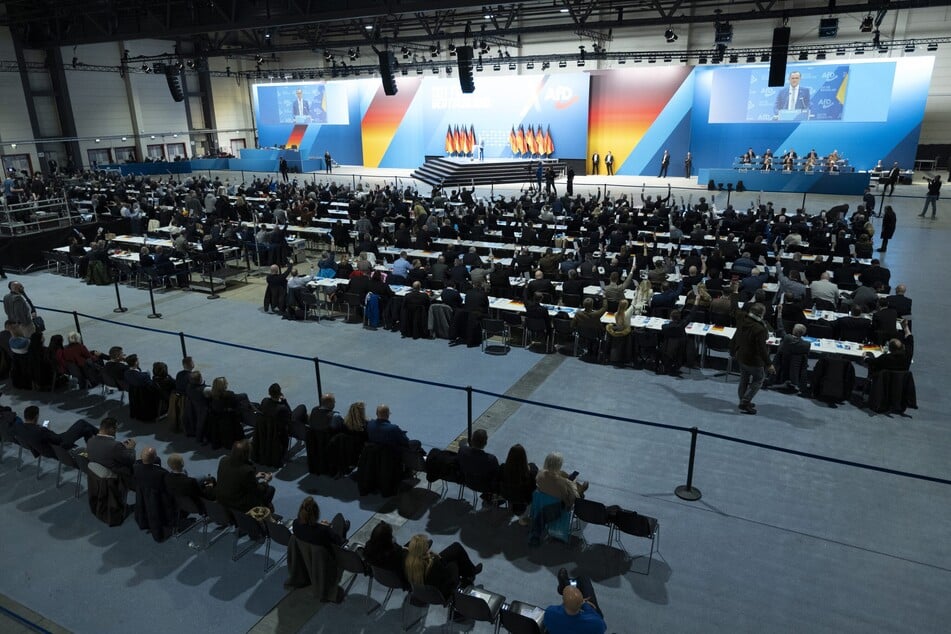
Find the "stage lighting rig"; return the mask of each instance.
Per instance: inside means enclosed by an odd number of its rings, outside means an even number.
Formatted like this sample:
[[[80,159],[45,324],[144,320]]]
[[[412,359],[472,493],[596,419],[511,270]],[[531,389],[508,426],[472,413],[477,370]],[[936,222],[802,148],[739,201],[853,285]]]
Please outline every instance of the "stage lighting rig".
[[[665,32],[664,35],[667,43],[675,43],[678,39],[678,35],[674,32],[672,28],[668,27]]]
[[[860,32],[872,32],[874,25],[874,19],[871,14],[867,14],[863,19],[860,25]]]

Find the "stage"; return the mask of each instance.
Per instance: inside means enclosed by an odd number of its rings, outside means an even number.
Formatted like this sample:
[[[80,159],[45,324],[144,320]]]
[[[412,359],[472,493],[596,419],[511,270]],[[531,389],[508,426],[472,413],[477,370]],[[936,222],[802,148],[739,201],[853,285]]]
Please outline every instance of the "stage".
[[[507,183],[533,183],[537,181],[536,169],[541,162],[544,168],[552,167],[559,178],[563,176],[567,168],[567,164],[557,159],[523,158],[498,158],[482,160],[470,157],[427,156],[425,163],[412,173],[413,178],[433,186],[439,185],[450,187]]]
[[[707,168],[698,170],[698,184],[705,185],[712,179],[717,187],[726,190],[730,184],[733,190],[737,190],[737,183],[741,181],[745,190],[752,191],[828,194],[861,196],[870,182],[870,175],[865,172],[818,173],[770,171],[726,169],[712,169]]]

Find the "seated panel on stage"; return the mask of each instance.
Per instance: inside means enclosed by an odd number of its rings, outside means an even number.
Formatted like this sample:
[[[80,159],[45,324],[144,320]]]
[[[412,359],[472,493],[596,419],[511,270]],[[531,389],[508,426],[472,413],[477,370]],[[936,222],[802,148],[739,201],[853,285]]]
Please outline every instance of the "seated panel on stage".
[[[746,171],[731,169],[714,169],[707,168],[698,170],[698,183],[703,186],[712,179],[718,186],[721,182],[726,190],[727,183],[732,183],[735,191],[737,181],[742,181],[746,190],[759,191],[854,195],[861,196],[869,183],[869,174],[864,172],[834,173],[825,173],[783,172],[779,171],[765,172],[752,170]]]

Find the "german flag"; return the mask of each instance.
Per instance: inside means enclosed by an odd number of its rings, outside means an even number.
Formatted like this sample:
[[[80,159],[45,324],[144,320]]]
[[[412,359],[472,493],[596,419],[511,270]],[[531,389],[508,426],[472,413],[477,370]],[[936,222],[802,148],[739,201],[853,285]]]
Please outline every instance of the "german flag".
[[[520,124],[517,133],[516,139],[517,143],[518,153],[519,154],[523,155],[527,153],[527,147],[526,143],[524,130],[523,125]]]
[[[514,155],[518,155],[519,153],[517,139],[515,131],[514,125],[513,125],[510,132],[509,139],[511,153]]]
[[[528,154],[534,155],[538,153],[537,149],[538,150],[534,131],[532,126],[530,124],[526,133],[526,145],[528,149]]]
[[[447,154],[453,154],[455,151],[454,141],[452,131],[451,125],[449,124],[445,140],[445,150]]]
[[[470,124],[467,140],[468,153],[473,153],[476,143],[476,138],[475,134],[474,125]]]
[[[462,154],[464,151],[464,144],[462,134],[459,129],[458,125],[456,125],[454,131],[454,145],[457,153]]]
[[[549,157],[554,154],[554,148],[553,141],[550,130],[550,124],[546,130],[545,138],[546,148],[546,153]]]

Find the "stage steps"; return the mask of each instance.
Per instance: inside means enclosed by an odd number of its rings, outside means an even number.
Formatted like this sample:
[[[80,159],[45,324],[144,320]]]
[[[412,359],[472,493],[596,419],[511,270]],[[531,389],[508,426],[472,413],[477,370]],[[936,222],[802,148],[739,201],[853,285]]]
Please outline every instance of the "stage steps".
[[[539,160],[524,159],[473,161],[466,158],[434,157],[427,159],[425,163],[412,173],[412,177],[433,186],[455,187],[475,185],[485,185],[503,183],[534,183],[536,178],[535,173]],[[568,166],[564,163],[553,159],[541,160],[546,169],[549,165],[553,166],[559,178],[563,175]]]

